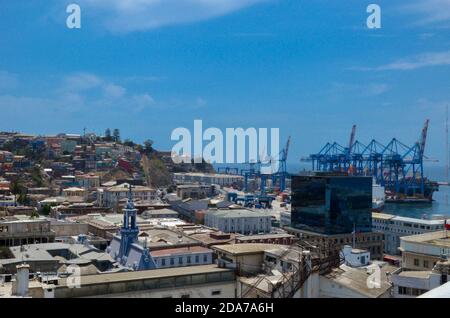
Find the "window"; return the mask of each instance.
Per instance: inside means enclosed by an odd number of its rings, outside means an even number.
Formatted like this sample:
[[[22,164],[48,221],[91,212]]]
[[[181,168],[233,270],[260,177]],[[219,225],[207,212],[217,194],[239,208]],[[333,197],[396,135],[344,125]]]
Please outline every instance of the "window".
[[[195,263],[199,263],[200,259],[199,255],[196,255],[195,258]]]
[[[180,265],[183,264],[183,257],[179,257],[179,263]]]
[[[208,262],[208,257],[205,253],[203,256],[203,261],[204,263]]]
[[[185,294],[181,295],[181,298],[190,298],[190,295],[188,294]]]
[[[191,256],[187,256],[187,263],[190,264],[191,262]]]
[[[429,261],[428,260],[424,260],[423,263],[423,267],[425,268],[429,268]]]
[[[165,266],[166,264],[166,259],[162,258],[164,259],[161,259],[161,266]]]
[[[419,259],[414,259],[414,266],[419,266],[420,262],[419,264]]]
[[[221,295],[221,291],[219,290],[215,290],[211,292],[211,295],[214,296]]]
[[[174,258],[171,258],[170,261],[170,265],[174,265]]]

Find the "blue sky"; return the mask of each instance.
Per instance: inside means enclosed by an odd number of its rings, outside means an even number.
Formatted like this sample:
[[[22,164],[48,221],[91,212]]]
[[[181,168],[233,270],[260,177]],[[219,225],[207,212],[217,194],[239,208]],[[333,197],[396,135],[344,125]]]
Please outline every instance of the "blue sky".
[[[170,149],[174,143],[170,139],[170,132],[177,127],[193,128],[193,119],[202,119],[204,127],[279,127],[283,144],[288,135],[293,135],[289,162],[297,162],[300,157],[319,150],[325,142],[334,140],[347,144],[352,124],[357,124],[357,139],[365,143],[374,138],[384,143],[394,136],[410,145],[418,139],[425,118],[431,119],[426,155],[445,160],[445,105],[450,103],[450,0],[405,1],[319,0],[312,1],[282,0],[79,0],[82,12],[82,29],[70,31],[66,26],[66,6],[73,1],[18,1],[0,0],[0,130],[14,130],[42,134],[64,132],[81,133],[83,129],[102,133],[107,127],[120,129],[123,137],[141,141],[151,137],[158,149]],[[366,26],[366,7],[373,1],[382,7],[382,29],[369,31]]]

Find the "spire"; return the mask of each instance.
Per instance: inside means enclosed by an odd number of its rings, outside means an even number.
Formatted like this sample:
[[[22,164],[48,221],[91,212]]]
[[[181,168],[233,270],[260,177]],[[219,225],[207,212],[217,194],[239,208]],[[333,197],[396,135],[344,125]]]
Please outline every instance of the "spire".
[[[127,209],[134,209],[133,199],[132,188],[133,187],[130,183],[128,186],[128,196]]]

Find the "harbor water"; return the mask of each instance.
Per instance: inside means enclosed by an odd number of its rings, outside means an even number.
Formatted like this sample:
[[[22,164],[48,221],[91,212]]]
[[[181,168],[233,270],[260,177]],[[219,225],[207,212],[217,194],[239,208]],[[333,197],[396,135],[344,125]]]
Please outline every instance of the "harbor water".
[[[433,202],[429,203],[386,203],[385,207],[383,212],[390,214],[408,217],[419,218],[430,218],[434,215],[439,215],[450,216],[450,187],[441,185],[438,192],[435,192],[433,196]],[[445,167],[431,165],[424,167],[424,173],[430,180],[442,182],[446,180]],[[310,164],[306,163],[288,163],[287,168],[289,173],[295,174],[301,171],[310,170],[311,168]],[[215,168],[228,166],[240,169],[248,169],[248,165],[224,165],[216,164]]]

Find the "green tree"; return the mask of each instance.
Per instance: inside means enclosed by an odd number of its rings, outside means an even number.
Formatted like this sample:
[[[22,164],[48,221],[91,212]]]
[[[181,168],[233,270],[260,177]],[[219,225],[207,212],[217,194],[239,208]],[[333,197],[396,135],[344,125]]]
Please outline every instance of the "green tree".
[[[144,150],[146,153],[150,153],[153,152],[153,142],[154,144],[153,140],[148,139],[144,141]]]
[[[16,202],[18,201],[17,196],[18,196],[25,192],[25,188],[24,187],[19,181],[20,180],[13,180],[10,185],[10,190],[13,195],[14,195],[15,201]]]
[[[129,139],[125,139],[123,143],[125,146],[134,147],[135,145],[135,143]]]
[[[113,131],[113,133],[114,141],[118,143],[120,142],[120,130],[116,128]]]
[[[105,131],[105,138],[103,138],[107,141],[111,141],[112,139],[111,135],[111,131],[108,127]]]
[[[50,215],[51,209],[50,205],[44,205],[41,209],[40,213],[43,215],[47,216]]]
[[[21,193],[16,201],[22,205],[29,205],[30,201],[30,200],[27,195],[26,193]]]

